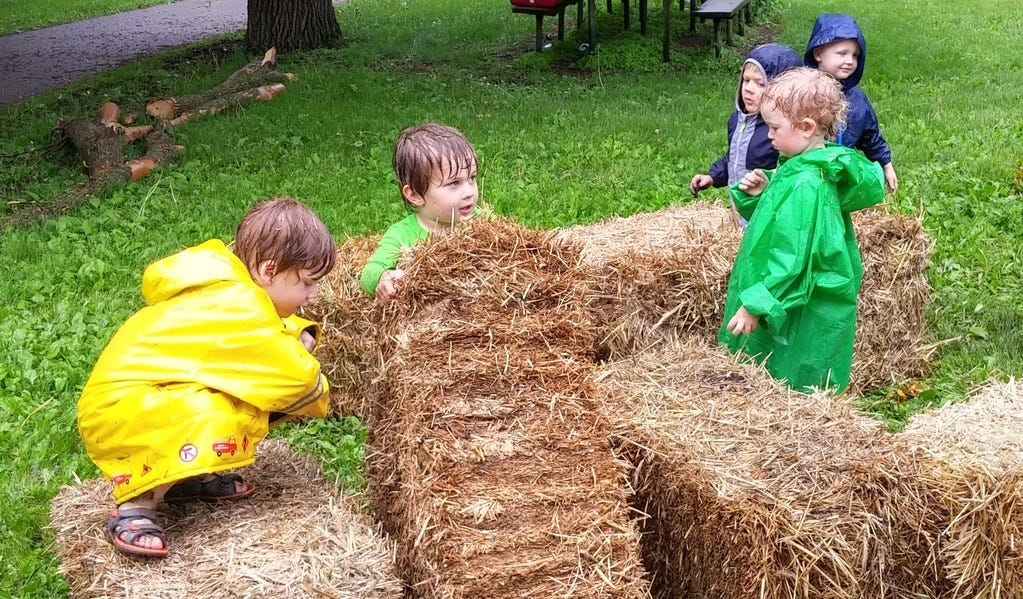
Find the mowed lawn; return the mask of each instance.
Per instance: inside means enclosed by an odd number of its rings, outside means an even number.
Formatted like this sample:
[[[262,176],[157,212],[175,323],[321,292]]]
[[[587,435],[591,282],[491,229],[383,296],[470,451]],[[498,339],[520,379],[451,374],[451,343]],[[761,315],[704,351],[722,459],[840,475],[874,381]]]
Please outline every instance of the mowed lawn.
[[[15,597],[56,597],[68,592],[49,547],[48,506],[60,486],[97,475],[76,434],[75,401],[99,352],[116,327],[141,304],[139,281],[146,263],[211,237],[230,238],[241,214],[257,199],[284,194],[304,200],[319,213],[338,238],[378,233],[403,215],[390,164],[394,138],[404,126],[432,119],[462,128],[480,154],[483,197],[497,210],[533,227],[553,228],[689,202],[688,181],[721,154],[743,52],[753,43],[778,40],[802,51],[814,18],[821,12],[851,12],[866,32],[868,47],[864,88],[874,104],[893,152],[902,188],[889,202],[896,211],[921,214],[936,244],[928,274],[934,290],[928,319],[939,346],[932,374],[919,382],[920,396],[906,400],[882,390],[861,402],[899,427],[912,413],[934,403],[960,400],[985,380],[1023,374],[1023,314],[1019,240],[1023,235],[1023,123],[1017,111],[1023,80],[1023,28],[1016,0],[997,0],[964,7],[924,0],[843,2],[814,0],[761,1],[756,27],[718,60],[708,45],[709,23],[690,37],[687,16],[673,7],[672,24],[677,36],[671,64],[660,63],[659,10],[651,2],[650,35],[621,30],[621,4],[609,16],[600,8],[598,51],[581,55],[577,31],[542,54],[531,53],[533,18],[512,13],[504,0],[481,3],[464,0],[354,0],[336,9],[346,39],[342,47],[280,57],[279,68],[297,75],[281,98],[188,123],[173,134],[186,149],[177,162],[65,215],[30,227],[0,232],[0,317],[0,507],[0,587]],[[184,95],[215,86],[248,60],[235,35],[180,53],[148,59],[0,111],[0,217],[54,196],[84,178],[80,159],[66,148],[44,153],[58,118],[92,118],[102,102],[111,99],[138,113],[150,98]],[[360,484],[362,424],[346,418],[290,428],[285,434],[355,488]],[[725,191],[713,190],[700,197],[725,201]]]

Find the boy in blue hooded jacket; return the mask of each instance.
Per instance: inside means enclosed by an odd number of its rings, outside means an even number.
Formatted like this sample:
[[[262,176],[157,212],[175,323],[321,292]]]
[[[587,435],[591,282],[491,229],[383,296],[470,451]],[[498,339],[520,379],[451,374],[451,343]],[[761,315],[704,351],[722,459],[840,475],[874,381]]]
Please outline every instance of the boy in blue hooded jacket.
[[[772,146],[767,134],[767,128],[759,114],[761,98],[769,81],[788,69],[800,66],[802,62],[797,51],[783,44],[770,43],[754,47],[748,54],[743,64],[735,99],[735,108],[727,121],[728,143],[726,153],[713,163],[708,172],[694,175],[690,183],[690,190],[694,196],[701,190],[711,187],[722,187],[736,183],[748,172],[757,168],[772,169],[776,166],[779,154]],[[744,228],[747,223],[741,216],[736,216]]]
[[[865,93],[859,85],[865,69],[866,55],[866,43],[863,34],[855,20],[850,16],[843,14],[822,14],[815,21],[804,57],[804,65],[826,72],[840,82],[849,108],[845,125],[839,129],[836,140],[839,144],[861,150],[866,157],[882,166],[888,191],[894,193],[898,186],[898,179],[892,164],[891,150],[881,133],[877,116]]]

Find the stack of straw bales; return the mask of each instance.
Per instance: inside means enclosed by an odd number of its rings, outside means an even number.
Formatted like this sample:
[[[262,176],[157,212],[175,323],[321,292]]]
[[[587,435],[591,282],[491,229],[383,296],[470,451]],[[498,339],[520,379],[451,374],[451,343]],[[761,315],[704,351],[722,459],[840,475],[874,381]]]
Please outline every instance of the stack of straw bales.
[[[781,386],[762,369],[738,362],[722,349],[691,342],[609,363],[597,377],[600,390],[620,408],[621,447],[636,467],[632,478],[641,509],[648,514],[643,544],[646,566],[652,571],[659,596],[670,598],[788,599],[793,597],[838,599],[942,597],[949,587],[938,557],[940,531],[946,521],[931,487],[918,481],[918,473],[929,468],[927,460],[904,449],[877,423],[825,394],[803,395]]]
[[[360,282],[361,270],[379,243],[380,235],[364,237],[351,237],[338,245],[335,268],[321,280],[317,297],[304,307],[302,316],[319,323],[321,334],[315,353],[331,385],[331,414],[365,416],[367,391],[374,367],[371,359],[375,353],[375,334],[371,317],[375,302],[374,298],[363,291]]]
[[[63,488],[51,504],[51,527],[55,530],[60,569],[69,581],[71,598],[121,597],[126,598],[243,597],[307,598],[321,597],[372,598],[402,598],[403,587],[395,572],[393,550],[359,508],[357,499],[341,495],[310,459],[293,453],[284,441],[268,440],[259,445],[257,462],[242,473],[258,487],[255,494],[243,500],[210,504],[199,502],[160,508],[171,552],[165,559],[142,559],[119,554],[105,538],[105,525],[112,505],[108,484],[98,478]]]
[[[1023,596],[1023,393],[1014,379],[1006,383],[991,383],[966,402],[945,405],[931,412],[918,414],[908,424],[901,436],[918,451],[931,455],[941,462],[942,467],[928,473],[927,482],[937,489],[950,518],[942,551],[942,558],[949,576],[955,583],[955,598],[998,599]]]
[[[368,479],[376,513],[397,543],[400,570],[419,596],[431,598],[645,597],[649,591],[639,557],[639,537],[628,506],[627,465],[613,456],[610,444],[611,426],[593,394],[593,329],[585,304],[590,287],[578,267],[578,248],[553,241],[552,235],[498,220],[477,221],[418,246],[404,265],[407,280],[381,315],[380,347],[383,370],[369,422]]]
[[[591,270],[598,292],[593,306],[602,350],[614,359],[658,344],[689,338],[714,340],[720,327],[729,274],[742,237],[725,208],[697,202],[658,211],[565,229],[560,236],[582,243],[584,264]],[[934,347],[927,345],[924,314],[930,290],[924,272],[932,245],[917,218],[874,210],[855,213],[853,218],[863,258],[864,268],[851,385],[860,391],[922,376]]]
[[[661,343],[689,338],[714,339],[721,322],[728,277],[741,238],[728,209],[696,201],[695,203],[563,230],[558,237],[582,244],[583,263],[596,290],[589,300],[601,354],[610,357],[626,356]],[[926,369],[935,346],[927,342],[925,315],[929,289],[924,273],[932,245],[917,218],[874,211],[855,213],[854,219],[865,268],[852,374],[853,388],[862,391],[920,376]],[[366,401],[368,385],[377,372],[373,298],[362,291],[358,276],[381,236],[352,237],[339,244],[336,267],[321,283],[319,296],[304,309],[304,316],[320,323],[322,334],[316,353],[332,386],[331,412],[337,415],[368,416]]]

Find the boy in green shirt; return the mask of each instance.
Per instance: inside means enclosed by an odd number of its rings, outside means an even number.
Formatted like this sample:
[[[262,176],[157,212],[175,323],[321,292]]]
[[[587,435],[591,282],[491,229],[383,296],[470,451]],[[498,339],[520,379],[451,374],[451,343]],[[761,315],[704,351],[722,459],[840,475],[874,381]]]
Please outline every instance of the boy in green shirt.
[[[397,140],[393,158],[393,163],[402,199],[411,214],[390,226],[362,271],[360,280],[363,290],[382,303],[389,301],[404,273],[395,267],[404,248],[411,247],[430,235],[447,230],[476,214],[479,195],[477,181],[477,158],[474,149],[462,133],[454,128],[436,123],[426,123],[403,130]]]
[[[802,67],[783,73],[770,83],[761,102],[761,114],[768,127],[769,137],[781,156],[775,171],[752,170],[730,189],[739,213],[750,221],[742,240],[729,281],[724,318],[718,337],[721,343],[765,363],[773,377],[786,380],[796,390],[833,387],[840,392],[849,385],[858,295],[862,279],[862,263],[849,213],[879,203],[884,198],[884,178],[881,167],[850,148],[824,142],[841,123],[848,108],[838,82],[822,72]]]

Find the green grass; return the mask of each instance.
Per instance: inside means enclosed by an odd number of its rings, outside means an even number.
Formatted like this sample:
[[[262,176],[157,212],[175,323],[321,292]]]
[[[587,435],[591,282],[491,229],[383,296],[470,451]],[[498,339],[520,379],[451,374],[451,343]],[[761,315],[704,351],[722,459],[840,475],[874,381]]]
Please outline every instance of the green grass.
[[[211,237],[229,238],[241,214],[257,199],[284,193],[303,199],[319,213],[338,238],[379,232],[403,214],[389,164],[394,138],[404,126],[430,119],[460,127],[474,143],[480,158],[483,199],[532,227],[555,227],[655,209],[688,200],[687,181],[721,153],[743,49],[715,58],[707,45],[680,44],[668,66],[660,63],[659,12],[651,8],[650,36],[621,31],[620,3],[611,17],[601,14],[598,52],[580,56],[578,32],[542,55],[531,53],[533,19],[512,14],[504,2],[484,4],[462,0],[359,0],[337,8],[347,43],[340,49],[280,57],[279,67],[298,76],[279,99],[189,123],[174,133],[186,149],[180,160],[146,179],[93,199],[72,214],[0,235],[0,318],[0,453],[0,587],[21,598],[66,595],[45,531],[48,503],[61,485],[98,474],[83,452],[75,428],[75,401],[95,359],[114,329],[140,304],[139,277],[147,262]],[[1020,273],[1023,214],[1018,170],[1023,152],[1023,124],[1012,111],[1023,85],[1023,30],[1003,19],[1017,8],[1014,0],[993,0],[962,10],[924,0],[862,0],[853,13],[865,29],[869,45],[865,85],[892,146],[902,186],[894,204],[905,212],[925,211],[925,224],[936,241],[929,276],[935,292],[928,322],[942,345],[921,397],[900,403],[882,391],[862,401],[897,427],[926,404],[960,399],[991,376],[1023,375],[1023,315]],[[50,131],[59,117],[91,117],[108,98],[136,111],[151,97],[186,94],[215,85],[248,60],[235,36],[177,56],[147,60],[0,111],[0,215],[48,198],[84,178],[79,159],[65,149],[48,158],[38,151],[50,143]],[[362,424],[347,418],[285,428],[280,434],[324,460],[331,475],[352,488],[360,486]],[[740,44],[775,39],[801,50],[817,13],[850,10],[847,2],[793,0],[773,4],[758,16],[759,27]],[[675,11],[672,29],[687,38],[688,18]],[[724,191],[714,189],[706,196],[724,200]]]
[[[0,0],[0,35],[101,16],[166,3],[174,0]]]

